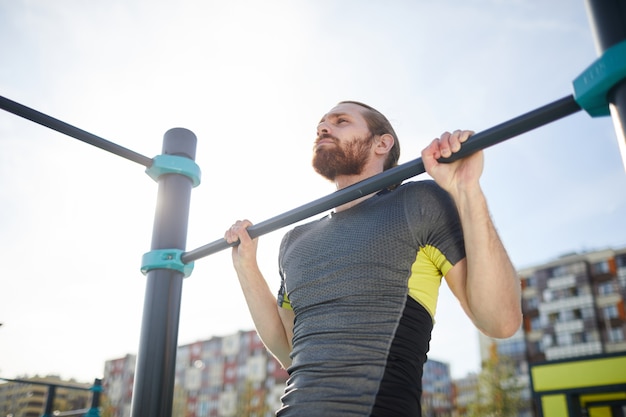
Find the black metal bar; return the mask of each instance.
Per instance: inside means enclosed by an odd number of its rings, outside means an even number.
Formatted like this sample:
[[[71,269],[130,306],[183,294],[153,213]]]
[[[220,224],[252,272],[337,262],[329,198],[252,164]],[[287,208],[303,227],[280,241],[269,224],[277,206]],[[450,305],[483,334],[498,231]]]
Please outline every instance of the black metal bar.
[[[48,385],[48,390],[44,412],[43,417],[52,417],[53,415],[53,409],[56,391],[56,386],[54,385],[50,385],[49,387]]]
[[[183,278],[183,273],[172,269],[153,269],[148,272],[140,340],[137,361],[131,413],[132,417],[171,417],[175,375],[175,364]],[[185,250],[192,183],[184,174],[169,174],[159,177],[158,195],[151,246],[152,250],[165,249]],[[163,144],[163,154],[177,155],[195,159],[197,139],[193,133],[186,129],[176,128],[165,133]]]
[[[37,381],[21,379],[12,379],[0,377],[0,380],[16,383],[25,384],[39,385],[48,386],[54,386],[58,388],[70,389],[77,390],[89,391],[93,388],[89,387],[75,386],[62,384],[58,384],[47,382],[41,381]]]
[[[626,41],[626,2],[622,0],[586,0],[587,8],[598,53],[601,54],[609,48],[621,42]],[[624,167],[626,170],[626,80],[623,80],[609,91],[608,98],[610,105],[611,114],[613,121],[622,156]]]
[[[84,142],[122,157],[147,167],[152,166],[152,159],[102,138],[59,120],[33,109],[1,96],[0,97],[0,108],[21,117],[29,120]]]
[[[331,194],[252,226],[248,230],[252,238],[263,235],[367,195],[398,183],[425,172],[423,161],[418,158],[338,191]],[[473,135],[453,157],[439,159],[443,162],[452,162],[468,155],[577,112],[582,109],[570,95],[496,126]],[[237,243],[229,244],[223,238],[183,254],[181,258],[183,262],[187,263],[237,245]]]
[[[84,415],[83,417],[100,417],[100,399],[102,391],[102,380],[97,378],[96,378],[92,387],[91,388],[92,394],[92,398],[90,407]]]
[[[102,389],[102,380],[98,378],[94,380],[94,384],[92,388],[93,393],[92,398],[91,404],[91,408],[95,408],[97,409],[100,405],[100,400]]]

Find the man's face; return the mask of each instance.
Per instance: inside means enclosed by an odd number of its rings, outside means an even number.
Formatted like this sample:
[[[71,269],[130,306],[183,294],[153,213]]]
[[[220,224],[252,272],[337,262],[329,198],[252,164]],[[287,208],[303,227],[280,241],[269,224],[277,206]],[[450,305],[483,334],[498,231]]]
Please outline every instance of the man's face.
[[[316,172],[333,182],[337,176],[346,175],[357,175],[361,173],[369,158],[374,136],[370,132],[366,122],[361,113],[361,106],[351,103],[342,103],[329,111],[321,120],[317,128],[317,137],[314,147],[312,164]]]

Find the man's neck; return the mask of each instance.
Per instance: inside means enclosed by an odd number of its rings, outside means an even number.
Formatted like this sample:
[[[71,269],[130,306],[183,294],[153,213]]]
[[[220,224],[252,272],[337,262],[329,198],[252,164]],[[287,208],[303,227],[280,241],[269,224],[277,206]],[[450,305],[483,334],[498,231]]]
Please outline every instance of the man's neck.
[[[340,176],[335,179],[336,189],[340,190],[357,183],[380,173],[381,171],[378,169],[365,169],[361,174],[357,175],[344,176]],[[335,208],[335,212],[343,211],[355,206],[376,194],[376,192],[374,192],[344,204]]]

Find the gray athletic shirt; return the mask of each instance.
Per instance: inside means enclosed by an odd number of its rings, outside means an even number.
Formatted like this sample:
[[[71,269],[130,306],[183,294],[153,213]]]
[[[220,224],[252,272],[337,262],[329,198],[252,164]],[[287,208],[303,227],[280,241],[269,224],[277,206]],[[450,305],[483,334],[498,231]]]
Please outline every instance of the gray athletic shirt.
[[[457,262],[465,256],[462,232],[456,209],[449,195],[431,180],[408,183],[388,192],[378,194],[349,209],[297,227],[286,234],[280,246],[279,267],[282,281],[277,300],[281,307],[293,309],[295,314],[292,361],[282,407],[276,415],[308,417],[391,415],[400,416],[396,407],[404,410],[419,408],[422,365],[426,358],[441,277]],[[406,395],[400,395],[392,386],[409,387]]]

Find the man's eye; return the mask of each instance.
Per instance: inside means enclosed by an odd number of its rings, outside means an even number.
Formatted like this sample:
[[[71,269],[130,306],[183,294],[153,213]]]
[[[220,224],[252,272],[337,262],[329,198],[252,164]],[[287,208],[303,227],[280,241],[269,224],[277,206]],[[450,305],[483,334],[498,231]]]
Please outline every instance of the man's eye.
[[[348,122],[347,119],[342,118],[338,118],[340,119],[337,119],[337,124],[339,124]]]

